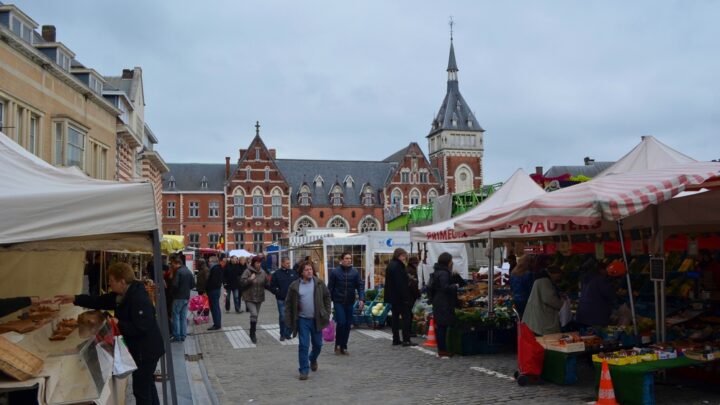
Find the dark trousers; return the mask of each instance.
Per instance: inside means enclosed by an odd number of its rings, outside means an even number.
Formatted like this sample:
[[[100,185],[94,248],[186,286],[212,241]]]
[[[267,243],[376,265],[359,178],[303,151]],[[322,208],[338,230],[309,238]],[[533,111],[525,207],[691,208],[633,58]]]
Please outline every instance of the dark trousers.
[[[154,377],[154,373],[159,359],[154,361],[142,361],[137,364],[137,370],[132,373],[132,379],[133,393],[137,405],[159,405],[159,399]]]
[[[220,304],[221,288],[212,290],[208,290],[207,294],[209,299],[210,309],[213,321],[213,326],[217,327],[221,327],[221,311]]]
[[[443,351],[447,351],[447,335],[448,325],[436,324],[435,327],[436,338],[437,344],[437,348],[438,352]]]
[[[400,328],[402,328],[402,342],[410,342],[411,324],[412,320],[411,307],[407,304],[393,304],[392,309],[392,324],[393,342],[400,342]],[[401,317],[403,321],[400,321]]]
[[[336,335],[335,346],[337,346],[341,349],[347,349],[353,316],[353,303],[345,304],[338,302],[334,303],[336,327]]]

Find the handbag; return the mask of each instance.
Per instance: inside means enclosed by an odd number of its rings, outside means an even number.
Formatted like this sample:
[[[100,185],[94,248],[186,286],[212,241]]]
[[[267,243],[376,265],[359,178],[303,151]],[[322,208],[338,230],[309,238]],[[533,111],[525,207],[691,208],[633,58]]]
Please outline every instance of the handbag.
[[[137,370],[137,366],[128,349],[125,343],[123,336],[115,336],[114,354],[113,361],[113,375],[122,378]]]
[[[331,319],[328,324],[324,329],[323,327],[322,333],[323,339],[327,342],[331,342],[335,340],[335,324],[333,320]]]

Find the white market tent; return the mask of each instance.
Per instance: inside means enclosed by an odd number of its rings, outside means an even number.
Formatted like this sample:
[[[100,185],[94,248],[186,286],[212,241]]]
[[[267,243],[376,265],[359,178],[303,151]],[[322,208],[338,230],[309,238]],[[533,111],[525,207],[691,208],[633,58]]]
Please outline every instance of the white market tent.
[[[0,276],[3,281],[0,285],[0,297],[10,297],[22,295],[38,295],[46,297],[58,294],[76,294],[81,293],[84,255],[86,250],[124,250],[155,253],[155,268],[161,268],[160,241],[160,222],[156,212],[153,188],[150,183],[123,183],[91,179],[76,169],[57,168],[31,154],[0,132],[0,187],[4,191],[0,196]],[[157,288],[158,320],[166,345],[166,355],[161,363],[163,372],[170,375],[171,391],[168,396],[163,383],[165,403],[171,398],[177,403],[168,335],[167,318],[163,288]],[[156,272],[156,284],[162,285],[161,272]]]
[[[696,162],[696,160],[662,143],[652,136],[641,136],[641,142],[634,148],[624,156],[612,165],[594,177],[594,179],[601,178],[606,176],[661,168],[676,164]]]

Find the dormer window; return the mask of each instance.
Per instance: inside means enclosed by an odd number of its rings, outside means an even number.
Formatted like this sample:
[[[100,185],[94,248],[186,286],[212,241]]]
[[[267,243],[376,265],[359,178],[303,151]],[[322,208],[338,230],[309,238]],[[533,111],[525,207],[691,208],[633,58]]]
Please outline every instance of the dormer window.
[[[333,189],[331,193],[330,200],[332,206],[342,206],[343,202],[343,195],[341,187],[337,184]]]
[[[362,204],[365,206],[370,206],[374,205],[375,201],[374,200],[374,194],[372,188],[368,185],[364,190],[362,196]]]
[[[11,14],[11,30],[19,37],[24,41],[30,44],[34,43],[33,42],[33,27],[15,15]]]
[[[175,189],[176,187],[176,181],[173,175],[169,179],[168,183],[168,187],[171,189]]]
[[[300,189],[299,193],[298,194],[298,204],[301,206],[310,206],[311,202],[311,195],[309,187],[307,185],[303,185]]]
[[[206,177],[204,175],[203,178],[201,180],[201,189],[207,189],[208,187],[208,181]]]
[[[88,85],[92,91],[99,95],[102,95],[103,83],[103,82],[93,75],[89,75],[89,80]]]
[[[352,177],[352,176],[349,175],[345,177],[344,182],[346,188],[352,188],[354,185],[354,181]]]
[[[321,177],[323,176],[318,175],[314,180],[314,186],[317,188],[322,188],[324,184],[324,179]]]
[[[473,127],[473,123],[472,119],[469,118],[467,121],[467,125],[470,129],[471,128]]]
[[[71,57],[60,49],[58,49],[57,53],[56,62],[62,69],[68,72],[70,71],[71,59]]]

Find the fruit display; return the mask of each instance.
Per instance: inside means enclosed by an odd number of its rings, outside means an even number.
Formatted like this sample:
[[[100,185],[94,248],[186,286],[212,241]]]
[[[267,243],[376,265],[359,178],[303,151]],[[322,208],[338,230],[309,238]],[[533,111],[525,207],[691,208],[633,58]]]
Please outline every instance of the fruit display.
[[[377,303],[372,307],[371,312],[373,316],[380,316],[384,310],[386,308],[385,307],[384,303]]]

